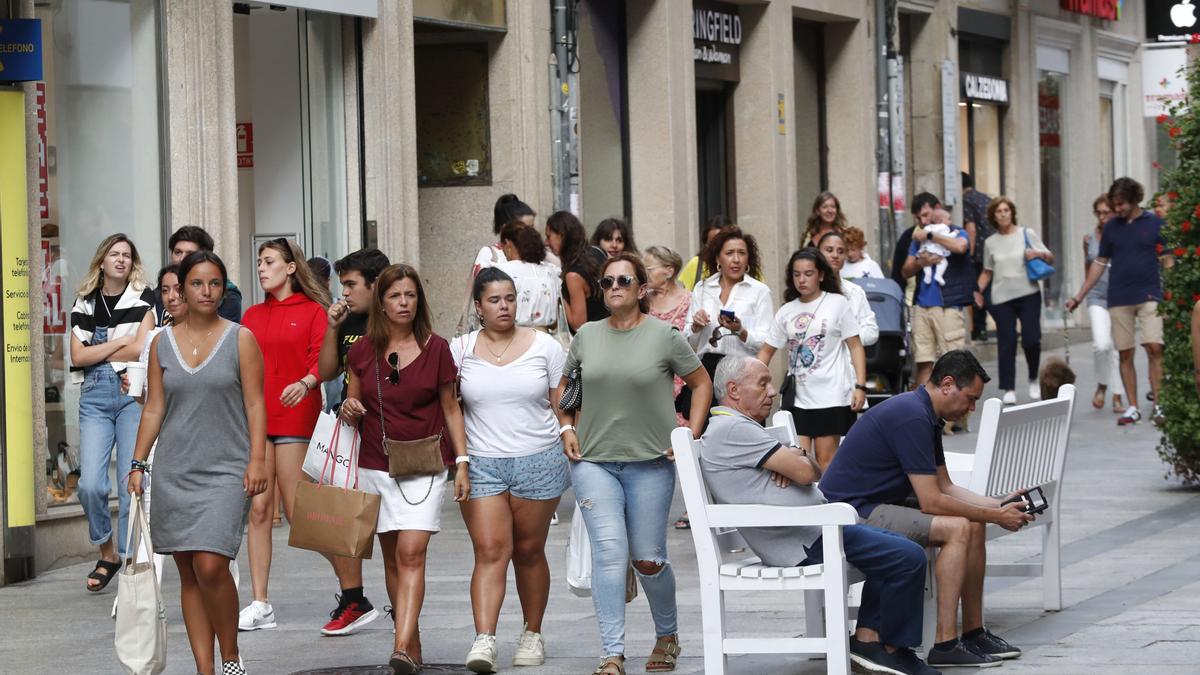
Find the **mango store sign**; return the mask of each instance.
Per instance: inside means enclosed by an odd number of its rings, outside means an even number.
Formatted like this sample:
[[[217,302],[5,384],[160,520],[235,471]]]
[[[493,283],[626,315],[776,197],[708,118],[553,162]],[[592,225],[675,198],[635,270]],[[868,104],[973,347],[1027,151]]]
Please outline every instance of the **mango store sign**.
[[[0,82],[38,81],[43,80],[41,27],[39,19],[0,19]]]

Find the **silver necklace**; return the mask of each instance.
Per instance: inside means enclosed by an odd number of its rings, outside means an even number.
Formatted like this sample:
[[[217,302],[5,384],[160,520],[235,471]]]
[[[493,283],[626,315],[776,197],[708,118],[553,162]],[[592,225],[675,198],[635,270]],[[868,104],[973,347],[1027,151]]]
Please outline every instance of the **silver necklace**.
[[[495,359],[497,363],[499,363],[508,349],[514,341],[517,333],[514,330],[514,335],[510,339],[502,351],[498,354],[492,350],[488,343],[494,342],[489,335],[487,343],[485,343],[485,348]]]
[[[192,356],[197,356],[199,351],[199,347],[205,344],[208,338],[212,335],[213,329],[208,330],[204,337],[201,341],[199,346],[195,342],[191,337],[190,326],[185,324],[184,328],[185,330],[185,335],[193,347],[192,352]]]

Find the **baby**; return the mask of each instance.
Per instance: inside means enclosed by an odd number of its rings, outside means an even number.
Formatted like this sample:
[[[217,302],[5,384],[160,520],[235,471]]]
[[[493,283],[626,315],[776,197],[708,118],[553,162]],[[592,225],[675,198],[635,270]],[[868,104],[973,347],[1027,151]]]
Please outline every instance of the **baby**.
[[[950,213],[942,209],[938,209],[933,212],[930,224],[923,227],[928,236],[921,245],[919,251],[940,257],[941,261],[935,265],[924,267],[924,282],[927,286],[935,281],[940,286],[945,286],[944,273],[948,266],[948,257],[952,254],[947,248],[934,241],[933,235],[951,235]]]

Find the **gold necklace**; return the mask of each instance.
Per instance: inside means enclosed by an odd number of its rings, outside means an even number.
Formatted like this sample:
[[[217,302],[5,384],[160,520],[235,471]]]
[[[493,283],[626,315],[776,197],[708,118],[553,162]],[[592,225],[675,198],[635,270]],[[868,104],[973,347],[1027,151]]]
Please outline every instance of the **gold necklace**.
[[[513,335],[509,340],[502,351],[498,354],[492,350],[488,344],[494,340],[489,336],[488,339],[488,343],[485,344],[485,348],[495,358],[497,362],[501,362],[502,358],[515,339],[516,335],[515,330]]]
[[[199,347],[191,337],[190,325],[185,325],[185,335],[193,347],[192,356],[197,356],[199,351]],[[200,345],[201,347],[212,334],[213,330],[211,328],[201,340]]]

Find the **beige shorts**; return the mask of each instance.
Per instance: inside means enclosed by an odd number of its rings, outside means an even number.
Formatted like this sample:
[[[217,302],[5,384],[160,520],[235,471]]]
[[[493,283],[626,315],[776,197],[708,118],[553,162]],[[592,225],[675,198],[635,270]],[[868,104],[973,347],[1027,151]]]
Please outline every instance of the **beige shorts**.
[[[923,512],[918,509],[897,505],[881,504],[876,506],[866,520],[867,525],[895,532],[924,547],[929,546],[931,532],[934,516]]]
[[[965,348],[966,341],[965,315],[962,308],[956,307],[945,308],[941,307],[914,307],[912,328],[914,363],[932,363],[941,355],[951,350]]]
[[[1157,314],[1157,301],[1148,301],[1137,305],[1129,305],[1109,307],[1112,326],[1111,330],[1114,346],[1118,351],[1133,349],[1137,343],[1135,337],[1135,321],[1141,325],[1141,344],[1164,344],[1162,317]]]

